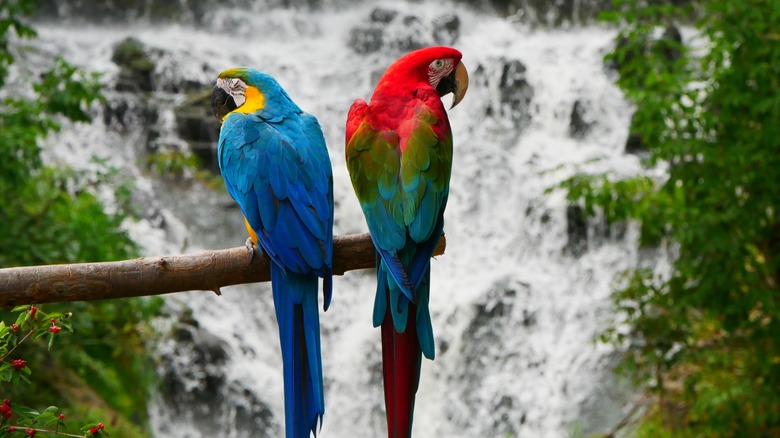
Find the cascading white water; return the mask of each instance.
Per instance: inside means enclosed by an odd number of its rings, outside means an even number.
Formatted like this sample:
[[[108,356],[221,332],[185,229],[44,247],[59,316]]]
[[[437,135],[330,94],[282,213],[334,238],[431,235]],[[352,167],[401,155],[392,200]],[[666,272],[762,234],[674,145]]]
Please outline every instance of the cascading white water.
[[[448,243],[446,254],[433,262],[431,307],[437,346],[436,361],[424,361],[414,424],[415,437],[558,437],[609,431],[624,415],[632,391],[611,374],[615,354],[592,340],[610,312],[608,297],[616,274],[637,264],[636,233],[632,226],[615,238],[588,225],[586,240],[572,243],[566,202],[562,193],[545,194],[545,189],[579,170],[633,174],[641,171],[637,157],[623,153],[631,111],[603,67],[602,58],[615,32],[595,27],[541,31],[513,25],[512,21],[452,5],[446,9],[460,18],[460,36],[455,43],[471,73],[471,86],[463,102],[450,113],[455,139],[455,158],[445,228]],[[302,108],[320,118],[333,162],[336,199],[336,234],[360,233],[367,230],[350,185],[343,157],[344,121],[353,99],[369,97],[377,76],[401,51],[386,43],[378,52],[360,55],[348,47],[352,27],[364,24],[375,5],[341,5],[314,12],[277,9],[247,14],[239,10],[214,11],[205,27],[159,25],[143,27],[40,25],[40,56],[60,53],[75,63],[103,73],[106,84],[113,84],[119,69],[110,61],[113,46],[129,35],[164,53],[157,58],[155,92],[142,98],[109,91],[110,100],[128,105],[125,128],[99,120],[88,126],[72,127],[54,138],[50,158],[84,168],[93,154],[106,158],[136,181],[136,198],[144,210],[143,219],[127,225],[149,255],[239,246],[246,239],[241,218],[226,194],[211,192],[201,186],[166,182],[138,169],[149,124],[162,134],[158,142],[183,143],[175,134],[172,108],[183,101],[183,95],[160,91],[183,81],[210,85],[220,70],[239,65],[252,65],[274,75]],[[171,310],[182,313],[158,348],[163,386],[150,412],[155,433],[159,437],[238,436],[281,436],[283,427],[281,360],[269,284],[225,288],[221,297],[197,291],[168,297]],[[353,272],[335,279],[333,306],[321,318],[327,408],[321,437],[377,437],[385,433],[379,331],[371,327],[374,279],[371,272]],[[431,44],[432,38],[408,29],[425,28],[442,14],[440,2],[386,3],[385,7],[419,19],[387,29],[384,38],[398,42],[409,36]],[[571,112],[576,100],[588,129],[574,137],[570,134]],[[150,122],[133,109],[151,102],[159,115]]]

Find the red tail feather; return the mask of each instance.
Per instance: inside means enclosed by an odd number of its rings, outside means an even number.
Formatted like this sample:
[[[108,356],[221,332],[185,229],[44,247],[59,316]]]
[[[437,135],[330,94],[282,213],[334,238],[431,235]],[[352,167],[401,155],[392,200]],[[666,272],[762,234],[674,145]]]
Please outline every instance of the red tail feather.
[[[389,438],[409,438],[411,434],[415,397],[418,386],[421,361],[421,352],[417,335],[414,318],[416,307],[410,303],[409,318],[405,332],[400,334],[394,328],[389,306],[381,328],[382,336],[383,371],[385,401],[387,416]]]

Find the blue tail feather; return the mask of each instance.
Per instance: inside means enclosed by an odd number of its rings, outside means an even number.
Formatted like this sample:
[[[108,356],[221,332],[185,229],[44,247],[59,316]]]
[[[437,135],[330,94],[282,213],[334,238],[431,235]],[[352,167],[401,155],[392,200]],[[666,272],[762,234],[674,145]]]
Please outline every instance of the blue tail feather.
[[[387,304],[388,289],[387,274],[381,267],[381,257],[377,252],[376,261],[377,289],[374,305],[373,318],[373,323],[374,327],[379,327],[382,323],[386,315],[388,303]]]
[[[417,330],[417,334],[421,350],[426,357],[432,361],[435,357],[435,345],[431,318],[429,308],[430,284],[430,263],[418,287],[417,292],[418,300],[416,309],[415,324]]]
[[[416,306],[412,307],[408,299],[394,281],[385,264],[379,261],[377,271],[378,282],[374,306],[373,321],[375,327],[381,325],[386,315],[388,306],[395,330],[401,333],[405,332],[410,321],[414,323],[421,351],[427,358],[433,360],[435,356],[435,344],[429,307],[430,285],[430,262],[426,267],[415,290],[415,294],[418,298]],[[410,309],[414,309],[415,314],[410,316]]]
[[[308,438],[311,433],[316,433],[324,412],[324,402],[318,306],[318,278],[315,274],[303,275],[286,272],[273,262],[271,268],[272,285],[276,314],[279,327],[283,364],[285,405],[285,422],[287,438]]]
[[[323,272],[323,299],[324,301],[323,310],[327,311],[330,305],[332,297],[332,290],[333,284],[332,275],[332,268],[326,267]]]

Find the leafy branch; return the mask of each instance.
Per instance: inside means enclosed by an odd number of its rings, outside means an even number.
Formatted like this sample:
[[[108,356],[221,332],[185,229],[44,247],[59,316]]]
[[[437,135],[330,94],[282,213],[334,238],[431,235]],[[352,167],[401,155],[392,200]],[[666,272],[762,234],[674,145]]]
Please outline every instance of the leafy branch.
[[[30,378],[32,370],[27,361],[18,357],[11,360],[19,347],[28,342],[48,337],[48,348],[51,349],[55,340],[63,330],[70,332],[74,331],[70,322],[71,313],[46,313],[38,307],[31,305],[26,305],[13,308],[12,313],[19,313],[16,322],[9,325],[0,320],[0,381],[9,382],[14,386],[21,383],[31,384]],[[0,431],[6,435],[20,433],[31,437],[40,434],[84,438],[82,437],[110,436],[101,422],[82,426],[80,435],[66,432],[65,415],[55,406],[51,406],[40,412],[26,406],[20,405],[4,399],[0,408]]]

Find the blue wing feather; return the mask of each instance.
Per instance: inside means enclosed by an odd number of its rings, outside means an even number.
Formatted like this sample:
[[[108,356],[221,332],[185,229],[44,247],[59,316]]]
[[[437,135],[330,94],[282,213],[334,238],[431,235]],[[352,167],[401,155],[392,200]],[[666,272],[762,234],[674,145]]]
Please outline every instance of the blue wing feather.
[[[332,178],[327,150],[321,137],[317,144],[310,144],[317,132],[311,125],[311,117],[296,119],[286,118],[273,125],[258,116],[235,113],[226,118],[220,140],[219,159],[228,192],[236,200],[250,225],[259,235],[263,248],[267,253],[279,255],[275,262],[298,273],[313,272],[322,274],[324,267],[331,265],[332,229]],[[243,126],[245,135],[237,136],[228,134],[241,130]],[[322,242],[322,247],[312,245],[317,241]],[[278,228],[278,223],[285,223],[286,227]],[[321,150],[317,154],[310,151]],[[247,160],[254,165],[246,165]],[[287,248],[275,248],[281,245]]]

